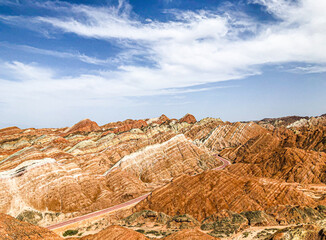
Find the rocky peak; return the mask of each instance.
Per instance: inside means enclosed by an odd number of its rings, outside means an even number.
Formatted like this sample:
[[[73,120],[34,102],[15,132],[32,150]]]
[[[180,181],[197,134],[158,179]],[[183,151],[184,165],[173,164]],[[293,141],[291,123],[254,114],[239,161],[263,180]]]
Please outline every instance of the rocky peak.
[[[188,124],[192,124],[196,122],[197,122],[196,118],[192,115],[188,113],[178,121],[181,123],[184,122],[190,123]]]
[[[64,133],[69,134],[69,133],[78,132],[88,132],[100,130],[100,128],[96,122],[92,121],[89,119],[84,119],[71,127],[65,130]]]
[[[160,123],[163,123],[170,120],[166,115],[162,114],[159,118]]]

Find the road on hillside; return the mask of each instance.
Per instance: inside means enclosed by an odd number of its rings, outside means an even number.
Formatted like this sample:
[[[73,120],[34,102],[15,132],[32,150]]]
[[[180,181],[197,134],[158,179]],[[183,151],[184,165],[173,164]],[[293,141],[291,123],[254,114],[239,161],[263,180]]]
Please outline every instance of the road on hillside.
[[[114,211],[119,210],[132,205],[138,203],[148,197],[151,193],[146,194],[121,204],[116,205],[105,209],[94,212],[81,216],[72,219],[46,227],[48,229],[52,230],[76,223],[80,221],[86,220],[100,215],[109,213]],[[215,157],[219,160],[223,162],[223,165],[213,169],[211,170],[221,170],[230,165],[229,161],[217,155]]]
[[[230,166],[230,162],[228,160],[217,155],[214,156],[219,160],[223,162],[223,165],[220,166],[213,169],[211,170],[221,170],[228,166],[229,164]]]
[[[147,194],[141,196],[137,198],[131,200],[124,203],[120,204],[101,210],[94,212],[81,216],[75,218],[59,223],[46,227],[47,228],[51,230],[52,230],[66,226],[74,223],[88,219],[94,217],[104,214],[112,212],[118,210],[122,209],[133,204],[135,204],[145,199],[151,193],[147,193]]]

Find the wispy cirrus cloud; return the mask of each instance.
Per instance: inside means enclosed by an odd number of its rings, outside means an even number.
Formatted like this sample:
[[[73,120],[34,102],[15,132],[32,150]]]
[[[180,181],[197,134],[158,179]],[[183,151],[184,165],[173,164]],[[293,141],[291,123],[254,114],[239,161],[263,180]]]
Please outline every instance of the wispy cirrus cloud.
[[[5,42],[0,42],[0,47],[3,47],[12,49],[31,53],[36,54],[51,56],[59,58],[64,58],[73,59],[90,64],[106,66],[114,64],[119,64],[123,62],[125,63],[140,52],[135,49],[131,49],[122,53],[119,54],[114,57],[109,58],[105,59],[102,59],[90,56],[87,55],[79,52],[68,52],[58,51],[46,49],[38,48],[27,45],[9,44],[11,43]]]
[[[308,73],[321,73],[326,72],[326,65],[309,65],[305,66],[298,66],[289,70],[290,72],[297,73],[305,74]]]
[[[20,4],[19,0],[0,0],[0,5],[16,5]]]
[[[103,65],[115,62],[117,62],[117,59],[101,59],[93,57],[88,56],[84,54],[82,54],[78,52],[72,53],[74,52],[63,52],[45,49],[38,48],[26,45],[20,45],[12,44],[5,42],[0,42],[0,46],[13,49],[32,53],[50,56],[61,58],[69,58],[76,59],[83,62],[91,64],[99,65]]]

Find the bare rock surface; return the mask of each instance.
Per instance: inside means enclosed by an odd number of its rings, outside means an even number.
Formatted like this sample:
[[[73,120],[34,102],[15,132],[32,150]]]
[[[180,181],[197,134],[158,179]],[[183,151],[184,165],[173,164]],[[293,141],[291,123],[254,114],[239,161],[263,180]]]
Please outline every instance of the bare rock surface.
[[[126,120],[122,122],[112,123],[99,127],[96,122],[86,119],[69,128],[47,129],[20,129],[16,127],[0,129],[0,200],[0,212],[6,213],[15,217],[22,216],[24,220],[44,226],[73,217],[105,208],[133,199],[162,186],[174,178],[184,174],[190,175],[197,174],[209,169],[217,167],[222,164],[211,151],[194,143],[192,139],[182,133],[183,129],[191,127],[192,124],[173,121],[164,115],[148,123],[144,120]]]
[[[89,119],[84,119],[71,127],[65,130],[64,133],[69,134],[69,133],[80,132],[88,132],[100,130],[100,128],[96,122],[92,121]]]
[[[322,240],[326,238],[325,230],[315,225],[311,224],[307,225],[304,225],[292,227],[285,228],[278,231],[268,238],[270,240],[285,240],[289,239],[298,240]]]
[[[189,123],[190,124],[196,123],[197,122],[196,118],[192,115],[188,113],[189,114],[187,114],[183,117],[180,119],[179,120],[180,123],[185,122]]]
[[[54,240],[61,240],[64,239],[60,237],[51,231],[44,228],[32,225],[32,224],[20,221],[8,215],[0,213],[0,239],[7,240],[41,240],[45,239]]]
[[[305,206],[310,205],[314,206],[317,205],[316,200],[304,194],[294,187],[276,180],[272,180],[256,178],[250,178],[236,175],[226,171],[209,171],[196,176],[181,176],[165,186],[155,191],[146,199],[136,206],[136,210],[149,209],[156,211],[163,212],[169,215],[183,214],[187,213],[195,217],[196,219],[201,220],[221,210],[225,209],[240,213],[244,211],[263,210],[270,207],[278,205],[295,204]]]
[[[78,216],[120,204],[148,193],[152,193],[134,208],[135,214],[139,211],[151,211],[137,217],[136,224],[143,224],[147,226],[146,233],[148,237],[164,237],[163,230],[170,229],[169,234],[176,230],[188,229],[205,228],[198,231],[199,236],[205,230],[215,237],[232,235],[250,228],[275,225],[282,226],[322,221],[325,219],[326,179],[326,117],[288,117],[276,119],[266,119],[256,122],[225,122],[217,118],[207,118],[197,121],[194,116],[188,114],[179,120],[171,119],[164,115],[156,118],[135,120],[129,119],[100,126],[95,122],[86,119],[68,128],[21,129],[17,127],[11,127],[0,130],[0,211],[22,220],[41,226],[46,226]],[[225,159],[231,160],[231,165],[220,171],[225,165]]]
[[[198,229],[186,229],[181,231],[180,231],[165,238],[163,239],[170,240],[181,240],[186,239],[191,240],[189,239],[198,240],[217,240],[220,238],[216,238],[204,233]]]
[[[144,240],[148,239],[142,234],[132,230],[118,226],[111,226],[107,228],[94,235],[90,235],[80,238],[83,240],[104,240],[108,239],[113,240],[120,240],[124,239],[129,240]]]

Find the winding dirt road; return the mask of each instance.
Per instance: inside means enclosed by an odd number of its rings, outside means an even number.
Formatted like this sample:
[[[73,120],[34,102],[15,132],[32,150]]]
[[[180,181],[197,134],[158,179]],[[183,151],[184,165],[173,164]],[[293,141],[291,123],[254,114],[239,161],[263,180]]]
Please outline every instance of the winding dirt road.
[[[138,203],[146,198],[152,193],[148,193],[146,194],[141,196],[137,198],[131,200],[124,203],[120,204],[104,209],[94,212],[85,215],[70,219],[69,220],[46,227],[47,228],[51,230],[57,229],[62,227],[76,223],[80,221],[86,220],[100,215],[109,213],[114,211],[119,210],[132,205]],[[223,162],[223,165],[213,169],[211,170],[221,170],[230,165],[229,161],[217,155],[216,156],[217,159]]]
[[[124,203],[120,204],[104,209],[94,212],[81,216],[75,218],[59,223],[46,227],[47,228],[51,230],[53,230],[59,228],[81,221],[104,214],[112,212],[126,207],[137,203],[145,199],[151,193],[147,193],[147,194],[141,196],[137,198],[131,200]]]

